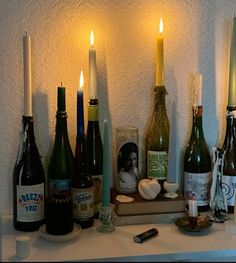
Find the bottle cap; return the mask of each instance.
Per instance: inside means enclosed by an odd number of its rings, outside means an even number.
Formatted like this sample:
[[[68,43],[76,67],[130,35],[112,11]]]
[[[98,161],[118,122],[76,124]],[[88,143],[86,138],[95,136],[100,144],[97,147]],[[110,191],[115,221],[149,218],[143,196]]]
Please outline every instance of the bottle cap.
[[[20,236],[16,238],[16,255],[21,258],[28,257],[30,253],[30,237],[26,236]]]

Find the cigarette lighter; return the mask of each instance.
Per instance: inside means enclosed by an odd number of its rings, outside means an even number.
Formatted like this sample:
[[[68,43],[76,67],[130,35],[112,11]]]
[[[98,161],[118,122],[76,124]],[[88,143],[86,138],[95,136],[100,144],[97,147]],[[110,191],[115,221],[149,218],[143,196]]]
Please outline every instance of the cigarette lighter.
[[[144,232],[133,237],[134,241],[138,243],[141,243],[146,240],[157,235],[159,233],[157,229],[158,228],[152,228]]]

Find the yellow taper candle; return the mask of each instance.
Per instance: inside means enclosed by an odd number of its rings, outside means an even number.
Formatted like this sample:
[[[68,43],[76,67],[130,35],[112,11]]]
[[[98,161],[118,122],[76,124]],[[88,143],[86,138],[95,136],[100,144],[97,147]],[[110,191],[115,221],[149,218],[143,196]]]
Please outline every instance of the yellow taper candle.
[[[163,22],[161,17],[160,21],[159,30],[159,34],[157,38],[157,54],[156,71],[156,79],[155,86],[163,86],[164,84],[164,39],[162,35],[163,33]]]
[[[228,101],[228,105],[232,105],[230,106],[236,105],[236,17],[234,17],[233,22],[233,26],[231,42],[230,58],[229,77],[229,84]]]

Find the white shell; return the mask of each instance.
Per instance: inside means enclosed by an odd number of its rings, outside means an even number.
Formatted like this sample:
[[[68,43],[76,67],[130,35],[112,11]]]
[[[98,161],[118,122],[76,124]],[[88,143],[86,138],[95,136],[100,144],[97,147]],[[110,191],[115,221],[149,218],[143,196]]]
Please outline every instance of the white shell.
[[[160,192],[161,191],[161,187],[157,180],[158,179],[143,179],[139,182],[138,186],[138,190],[141,197],[147,200],[151,200],[155,199]]]

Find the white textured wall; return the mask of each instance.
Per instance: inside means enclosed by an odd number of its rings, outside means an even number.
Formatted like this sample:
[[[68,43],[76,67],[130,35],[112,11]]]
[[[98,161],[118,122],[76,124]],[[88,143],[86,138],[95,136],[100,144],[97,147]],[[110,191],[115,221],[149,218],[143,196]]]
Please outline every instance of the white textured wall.
[[[152,100],[151,94],[154,84],[156,53],[156,40],[160,17],[164,20],[165,54],[165,76],[168,95],[166,99],[170,117],[171,103],[176,102],[177,131],[178,141],[176,170],[180,177],[182,164],[181,157],[191,131],[191,118],[192,92],[190,84],[191,73],[198,71],[203,74],[203,91],[204,125],[205,136],[209,147],[222,144],[225,131],[225,113],[227,102],[227,88],[230,33],[234,12],[236,8],[236,1],[229,0],[96,0],[0,0],[0,87],[0,126],[1,130],[0,143],[0,214],[12,213],[12,173],[18,149],[23,109],[23,35],[25,30],[32,36],[33,108],[36,139],[46,170],[54,139],[57,86],[62,82],[67,88],[68,127],[71,145],[75,149],[76,121],[76,92],[78,87],[80,70],[84,70],[85,80],[88,84],[88,55],[90,30],[94,29],[97,58],[100,111],[100,127],[103,132],[102,121],[107,117],[112,126],[113,140],[113,159],[115,146],[115,127],[122,125],[134,125],[139,128],[140,138],[140,147],[143,148],[144,130],[151,110]],[[85,83],[85,105],[88,99],[88,89]],[[84,114],[87,122],[87,106]]]

